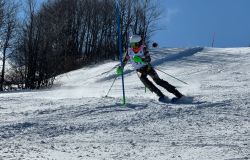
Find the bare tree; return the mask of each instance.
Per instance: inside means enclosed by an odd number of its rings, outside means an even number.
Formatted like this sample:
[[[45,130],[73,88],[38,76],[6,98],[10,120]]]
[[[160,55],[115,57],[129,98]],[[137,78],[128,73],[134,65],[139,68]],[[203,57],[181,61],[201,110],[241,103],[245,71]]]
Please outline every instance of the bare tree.
[[[0,0],[0,29],[3,24],[4,12],[4,0]]]
[[[117,25],[115,7],[115,0],[52,0],[48,1],[41,6],[39,10],[36,9],[35,0],[26,0],[27,4],[26,21],[23,25],[23,29],[18,42],[15,53],[16,62],[21,64],[17,66],[24,66],[24,74],[26,79],[25,84],[26,88],[38,88],[57,75],[63,73],[73,70],[92,63],[96,63],[108,59],[116,59],[119,55],[117,44],[118,39],[117,32]],[[119,0],[121,15],[121,31],[124,51],[128,44],[128,32],[133,28],[135,34],[140,34],[147,40],[150,36],[152,24],[157,20],[159,13],[152,0]]]
[[[18,6],[17,5],[14,1],[7,1],[4,3],[4,7],[3,24],[1,30],[2,34],[1,32],[1,48],[3,56],[2,57],[2,67],[1,76],[0,87],[0,91],[3,91],[3,87],[5,80],[5,67],[7,56],[8,49],[10,49],[12,43],[13,43],[12,39],[14,38],[14,31],[16,27],[17,23],[16,15]]]
[[[36,16],[37,10],[37,1],[35,0],[26,0],[26,5],[25,3],[26,9],[26,16],[25,21],[23,25],[23,44],[24,42],[23,50],[25,58],[25,68],[26,72],[25,87],[28,88],[33,89],[37,86],[35,84],[36,78],[36,71],[37,65],[38,51],[39,47],[38,47],[40,35],[40,31],[41,27],[39,25],[39,20]]]
[[[155,1],[151,0],[135,0],[136,5],[134,7],[134,18],[132,24],[133,22],[134,29],[134,33],[142,35],[146,42],[146,43],[148,42],[150,38],[152,33],[157,30],[156,23],[160,18],[160,17],[163,12],[163,10]]]

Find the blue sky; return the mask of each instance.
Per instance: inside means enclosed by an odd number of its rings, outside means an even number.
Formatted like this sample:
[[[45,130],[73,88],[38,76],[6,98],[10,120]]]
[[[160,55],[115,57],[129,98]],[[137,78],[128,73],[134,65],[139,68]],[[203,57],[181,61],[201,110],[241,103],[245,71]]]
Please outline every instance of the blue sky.
[[[182,47],[205,46],[211,46],[212,44],[213,35],[215,34],[214,47],[244,47],[250,45],[250,0],[157,0],[165,10],[162,17],[163,17],[158,24],[162,30],[157,31],[154,35],[151,40],[157,42],[162,47]]]

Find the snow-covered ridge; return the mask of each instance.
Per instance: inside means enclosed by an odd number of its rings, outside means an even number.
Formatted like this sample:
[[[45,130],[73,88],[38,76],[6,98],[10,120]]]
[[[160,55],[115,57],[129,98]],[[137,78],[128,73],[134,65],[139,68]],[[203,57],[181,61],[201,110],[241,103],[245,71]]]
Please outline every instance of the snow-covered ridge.
[[[161,78],[178,87],[180,91],[194,100],[177,104],[166,104],[158,102],[156,96],[149,91],[145,92],[144,87],[130,66],[126,66],[125,79],[127,102],[126,106],[121,105],[121,81],[119,77],[110,92],[109,97],[104,97],[112,83],[115,72],[115,67],[119,62],[112,61],[97,65],[87,67],[61,75],[57,79],[55,86],[51,89],[39,91],[30,91],[15,93],[0,93],[0,159],[52,159],[63,160],[74,159],[78,160],[129,159],[149,160],[184,159],[196,160],[207,159],[218,160],[249,159],[250,105],[249,83],[250,79],[250,48],[162,48],[151,50],[152,62],[154,66],[188,83],[186,85],[158,71]],[[167,96],[172,97],[172,95],[160,88]]]

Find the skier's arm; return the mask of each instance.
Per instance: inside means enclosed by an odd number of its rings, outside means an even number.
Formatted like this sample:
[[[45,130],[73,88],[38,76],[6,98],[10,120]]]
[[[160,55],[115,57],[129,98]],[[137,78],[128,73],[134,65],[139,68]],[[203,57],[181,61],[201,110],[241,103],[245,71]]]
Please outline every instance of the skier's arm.
[[[119,77],[123,72],[123,70],[125,66],[130,58],[128,55],[128,53],[126,53],[126,54],[122,61],[122,67],[120,64],[116,69],[116,73]]]
[[[122,61],[123,66],[121,67],[124,68],[130,58],[128,55],[128,51]]]

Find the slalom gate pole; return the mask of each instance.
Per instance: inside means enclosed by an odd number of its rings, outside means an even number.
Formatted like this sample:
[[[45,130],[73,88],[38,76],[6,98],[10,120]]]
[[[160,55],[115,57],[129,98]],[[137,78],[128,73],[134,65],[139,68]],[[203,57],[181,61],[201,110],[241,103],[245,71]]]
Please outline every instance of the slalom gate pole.
[[[116,0],[116,7],[117,23],[117,29],[118,37],[118,41],[120,56],[120,63],[121,67],[123,67],[123,60],[122,45],[121,33],[120,28],[120,11],[119,4],[118,0]],[[121,80],[122,78],[122,82],[123,98],[123,104],[124,106],[126,102],[125,93],[124,80],[124,76],[123,69],[122,69]]]
[[[167,73],[157,68],[154,68],[157,70],[175,79],[187,85],[189,84],[185,82]]]
[[[118,77],[119,76],[116,76],[113,81],[106,95],[104,96],[107,97],[108,97],[108,95],[112,88],[115,82]]]

